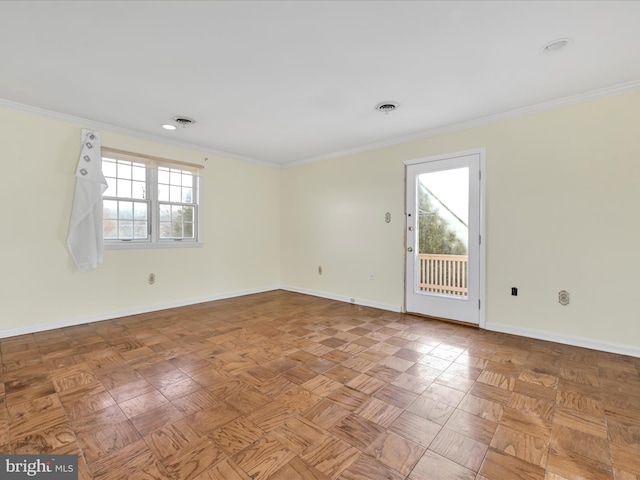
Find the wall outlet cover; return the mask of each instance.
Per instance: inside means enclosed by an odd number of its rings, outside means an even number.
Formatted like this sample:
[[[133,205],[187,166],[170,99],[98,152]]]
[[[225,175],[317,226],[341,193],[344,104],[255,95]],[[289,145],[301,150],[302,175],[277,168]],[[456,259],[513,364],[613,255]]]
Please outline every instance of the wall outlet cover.
[[[558,301],[561,305],[565,306],[569,304],[570,302],[570,294],[566,290],[562,290],[558,292]]]

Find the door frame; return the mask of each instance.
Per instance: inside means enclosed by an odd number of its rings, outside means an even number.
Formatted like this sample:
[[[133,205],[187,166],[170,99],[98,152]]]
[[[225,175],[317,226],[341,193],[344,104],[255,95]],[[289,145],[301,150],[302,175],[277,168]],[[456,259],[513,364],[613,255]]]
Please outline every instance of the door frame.
[[[408,289],[413,287],[407,283],[407,230],[408,226],[407,207],[407,167],[412,165],[440,161],[470,155],[478,155],[480,176],[479,183],[479,233],[480,237],[479,254],[479,299],[480,301],[478,323],[479,328],[485,329],[486,323],[486,246],[487,242],[486,227],[486,147],[479,148],[425,157],[404,161],[404,194],[405,202],[404,243],[403,267],[404,275],[404,287],[403,312],[407,313],[407,299]]]

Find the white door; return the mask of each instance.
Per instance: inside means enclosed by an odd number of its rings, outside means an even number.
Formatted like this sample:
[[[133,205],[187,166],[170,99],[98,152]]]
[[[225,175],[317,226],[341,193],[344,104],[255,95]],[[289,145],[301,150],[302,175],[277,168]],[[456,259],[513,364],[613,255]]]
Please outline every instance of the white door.
[[[406,287],[406,311],[479,325],[483,317],[484,271],[484,248],[481,235],[483,231],[483,194],[481,170],[484,163],[484,150],[470,151],[406,162]]]

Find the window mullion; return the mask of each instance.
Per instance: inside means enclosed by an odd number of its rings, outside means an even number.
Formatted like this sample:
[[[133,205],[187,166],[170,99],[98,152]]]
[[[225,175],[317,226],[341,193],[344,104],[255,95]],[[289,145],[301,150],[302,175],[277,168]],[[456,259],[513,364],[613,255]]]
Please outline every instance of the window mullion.
[[[149,193],[150,211],[150,220],[149,224],[150,234],[150,243],[156,243],[158,239],[159,221],[158,208],[159,210],[158,193],[157,168],[155,165],[148,165],[147,174],[147,181]]]

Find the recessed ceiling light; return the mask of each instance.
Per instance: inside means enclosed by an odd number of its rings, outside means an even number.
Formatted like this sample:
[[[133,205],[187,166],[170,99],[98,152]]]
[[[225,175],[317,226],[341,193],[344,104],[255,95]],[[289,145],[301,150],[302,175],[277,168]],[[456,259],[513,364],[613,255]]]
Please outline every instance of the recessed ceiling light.
[[[565,49],[570,46],[574,41],[570,38],[561,38],[552,41],[544,45],[541,49],[541,53],[546,55],[555,54]]]
[[[375,106],[375,109],[383,113],[387,114],[394,111],[398,108],[398,103],[394,102],[381,102]]]
[[[162,124],[161,126],[163,129],[172,131],[177,129],[178,128],[174,125],[170,124]]]

